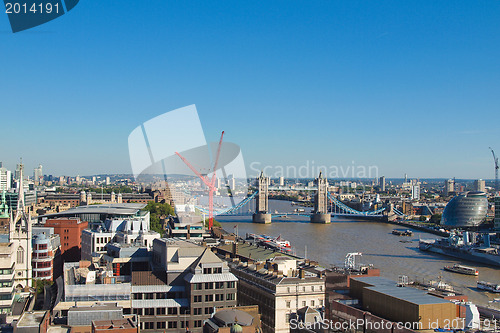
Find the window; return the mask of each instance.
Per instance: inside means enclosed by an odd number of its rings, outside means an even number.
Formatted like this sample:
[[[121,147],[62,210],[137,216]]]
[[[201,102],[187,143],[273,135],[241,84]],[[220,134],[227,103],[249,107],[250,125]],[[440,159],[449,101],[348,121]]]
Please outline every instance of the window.
[[[323,291],[323,287],[321,284],[319,287],[320,292],[321,291]]]
[[[224,301],[224,294],[216,294],[215,297],[215,301]]]
[[[144,295],[144,299],[154,299],[154,293],[145,293]]]
[[[223,289],[224,287],[224,282],[215,282],[215,289]]]
[[[290,322],[290,315],[288,312],[286,315],[286,322]]]
[[[143,298],[141,293],[134,293],[133,295],[133,299],[138,300],[142,300],[142,298]]]
[[[145,329],[154,329],[154,322],[145,322]]]
[[[177,308],[168,308],[168,314],[171,315],[176,315],[178,311],[177,312]]]
[[[203,270],[203,274],[212,274],[212,268],[204,268]]]
[[[226,300],[235,300],[235,294],[233,293],[228,293],[227,296]]]
[[[227,288],[235,288],[235,282],[233,281],[229,281],[231,282],[227,282]]]
[[[290,293],[291,291],[290,287],[287,287],[287,293]]]
[[[323,300],[319,300],[319,305],[322,306],[323,306]]]
[[[213,295],[211,294],[209,295],[205,295],[205,302],[212,302],[213,300]]]
[[[198,303],[198,302],[202,302],[202,296],[200,295],[195,295],[193,301],[193,302]]]
[[[306,287],[304,286],[303,285],[302,291],[305,292],[306,291]]]
[[[289,308],[291,307],[291,302],[290,301],[286,301],[286,307]]]
[[[19,264],[23,264],[24,262],[24,250],[20,245],[17,250],[17,263]]]
[[[169,321],[168,324],[168,328],[170,329],[177,328],[177,322],[175,321]]]
[[[157,322],[157,329],[165,329],[166,327],[166,323],[164,322]]]
[[[213,289],[214,284],[212,283],[214,282],[207,282],[209,283],[205,283],[205,289],[209,290],[212,289]]]
[[[213,273],[215,274],[219,274],[222,273],[222,267],[217,267],[213,269]]]
[[[201,320],[197,320],[195,321],[194,322],[194,327],[197,328],[202,326],[202,322]]]
[[[311,286],[311,291],[315,292],[314,291],[315,287],[313,286]]]
[[[193,311],[194,313],[192,314],[196,315],[200,315],[201,313],[201,308],[194,308]]]
[[[315,305],[315,301],[313,300],[311,300],[311,306],[314,307]]]
[[[145,311],[145,315],[154,315],[154,308],[146,308]]]
[[[205,314],[211,314],[213,312],[213,308],[209,307],[206,307],[205,310]]]
[[[307,305],[306,301],[302,301],[302,307],[305,307]]]
[[[194,288],[192,289],[197,290],[202,290],[202,283],[195,283],[194,286]]]
[[[159,315],[165,315],[166,311],[165,313],[165,308],[156,308],[156,314]]]

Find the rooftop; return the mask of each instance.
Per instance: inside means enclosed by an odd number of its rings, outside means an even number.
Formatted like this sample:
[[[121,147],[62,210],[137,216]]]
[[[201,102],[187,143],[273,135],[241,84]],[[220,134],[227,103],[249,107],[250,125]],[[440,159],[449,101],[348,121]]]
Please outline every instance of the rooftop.
[[[21,327],[39,327],[43,319],[47,312],[45,311],[25,311],[19,320],[16,325],[18,328]]]
[[[371,277],[356,277],[352,279],[369,284],[372,287],[367,287],[366,289],[372,290],[392,297],[406,301],[413,304],[419,305],[432,304],[449,303],[449,301],[435,296],[430,295],[425,291],[409,287],[398,287],[396,282],[379,276],[375,276]]]
[[[147,205],[139,203],[115,203],[113,204],[89,205],[80,206],[58,213],[44,215],[41,217],[52,217],[72,215],[83,214],[98,214],[121,215],[135,215],[142,209]]]

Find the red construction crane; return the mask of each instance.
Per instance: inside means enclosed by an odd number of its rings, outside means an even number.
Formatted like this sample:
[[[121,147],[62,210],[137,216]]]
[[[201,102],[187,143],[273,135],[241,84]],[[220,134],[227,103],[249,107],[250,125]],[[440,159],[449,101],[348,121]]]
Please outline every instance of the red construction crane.
[[[209,230],[212,230],[213,222],[213,195],[216,189],[215,187],[216,177],[216,172],[222,143],[224,132],[223,130],[222,132],[218,146],[216,157],[214,162],[214,166],[212,170],[213,173],[211,179],[208,176],[208,174],[204,176],[189,163],[179,152],[174,153],[179,156],[184,163],[195,173],[208,188],[209,192]]]

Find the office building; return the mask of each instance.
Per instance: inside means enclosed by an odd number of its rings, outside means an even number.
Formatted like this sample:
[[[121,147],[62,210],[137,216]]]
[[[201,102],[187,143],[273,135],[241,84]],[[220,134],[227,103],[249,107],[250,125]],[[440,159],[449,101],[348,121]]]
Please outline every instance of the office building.
[[[420,200],[420,185],[412,185],[411,190],[411,199],[414,200]]]
[[[47,219],[43,225],[46,227],[53,228],[55,234],[59,235],[60,239],[62,260],[65,262],[73,262],[81,260],[82,238],[82,233],[88,226],[88,222],[80,220],[79,218],[53,218],[51,219]]]
[[[41,163],[39,166],[34,169],[34,174],[33,172],[34,178],[33,177],[35,184],[36,186],[42,182],[43,182],[43,169]]]
[[[237,305],[237,278],[230,272],[227,264],[213,253],[210,249],[191,242],[177,239],[155,239],[149,256],[145,248],[121,245],[115,249],[115,244],[110,244],[103,259],[107,260],[112,257],[119,260],[126,258],[128,252],[132,268],[129,272],[124,266],[118,268],[105,262],[96,262],[82,261],[78,263],[65,263],[64,291],[62,301],[55,306],[54,311],[59,311],[63,316],[68,315],[68,325],[88,325],[87,322],[81,322],[82,315],[72,316],[74,311],[90,311],[97,301],[103,306],[117,306],[123,309],[123,314],[133,314],[139,317],[139,327],[141,331],[182,333],[187,332],[202,333],[204,321],[211,318],[215,308],[231,308]],[[78,307],[73,307],[77,301]]]
[[[176,216],[169,216],[167,222],[167,232],[170,237],[175,237],[183,239],[192,239],[201,241],[205,235],[207,238],[209,235],[206,231],[204,224],[203,218],[200,214],[195,212],[195,207],[192,205],[176,205]]]
[[[481,179],[479,179],[474,181],[474,191],[479,192],[486,192],[485,183],[485,181]]]
[[[447,179],[449,180],[445,180],[444,185],[444,190],[443,192],[444,196],[448,196],[453,194],[455,191],[455,183],[454,179]]]
[[[59,235],[54,233],[54,228],[42,227],[33,227],[33,234],[32,249],[33,247],[32,260],[33,278],[53,281],[62,274],[61,248],[60,237]]]
[[[283,186],[285,185],[285,181],[283,176],[282,176],[280,177],[279,178],[279,186]]]
[[[87,260],[92,260],[92,257],[98,257],[106,253],[106,245],[110,243],[130,244],[140,245],[150,249],[152,248],[153,240],[162,236],[157,232],[150,230],[149,211],[146,216],[140,217],[124,219],[116,218],[107,220],[95,229],[87,229],[82,231],[82,259]]]
[[[283,256],[279,256],[264,262],[251,262],[229,261],[231,272],[239,279],[238,294],[239,305],[259,305],[263,333],[280,332],[284,333],[290,331],[290,319],[297,315],[299,309],[309,306],[314,309],[322,308],[325,304],[325,280],[320,273],[312,273],[302,268],[297,268],[297,259]]]
[[[10,171],[3,167],[0,167],[0,192],[10,190],[12,186],[12,176],[11,171]]]
[[[447,322],[451,323],[458,317],[459,305],[455,304],[448,300],[427,294],[426,291],[408,287],[401,287],[394,281],[381,277],[353,277],[350,282],[350,295],[362,301],[361,302],[363,309],[383,318],[394,322],[409,323],[411,328],[415,330],[420,329],[433,329],[432,325],[437,325],[437,327],[445,327]]]
[[[105,221],[109,219],[132,219],[141,218],[149,224],[149,212],[142,209],[147,205],[143,203],[124,203],[120,204],[117,203],[113,204],[88,205],[72,208],[62,212],[39,216],[38,219],[41,223],[44,219],[65,218],[78,218],[83,221],[86,221],[95,226],[100,225]]]
[[[385,176],[381,176],[379,179],[379,184],[380,190],[381,192],[385,192],[386,190],[386,181]]]

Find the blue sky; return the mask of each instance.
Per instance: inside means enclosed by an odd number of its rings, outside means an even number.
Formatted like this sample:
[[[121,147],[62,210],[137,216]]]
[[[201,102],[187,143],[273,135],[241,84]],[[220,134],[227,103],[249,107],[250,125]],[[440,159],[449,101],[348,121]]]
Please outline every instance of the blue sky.
[[[21,155],[29,169],[42,162],[46,174],[131,173],[126,138],[137,125],[164,112],[195,103],[208,140],[217,140],[221,130],[226,130],[226,140],[240,144],[247,164],[257,161],[263,165],[303,165],[308,159],[323,165],[378,165],[379,173],[391,177],[431,177],[494,178],[490,145],[500,153],[500,1],[494,1],[190,1],[138,1],[86,0],[62,17],[34,29],[12,34],[6,14],[0,15],[0,93],[2,97],[0,159],[12,170]]]

